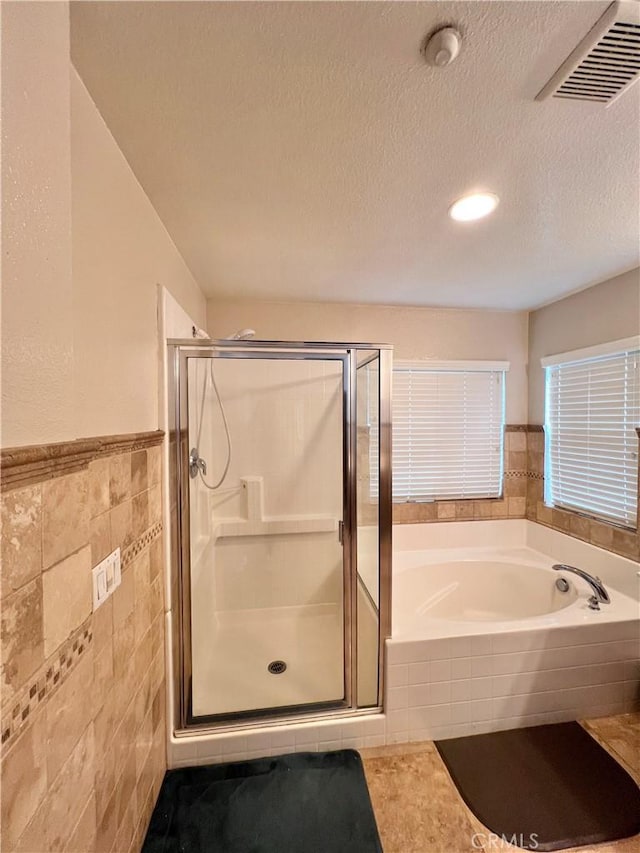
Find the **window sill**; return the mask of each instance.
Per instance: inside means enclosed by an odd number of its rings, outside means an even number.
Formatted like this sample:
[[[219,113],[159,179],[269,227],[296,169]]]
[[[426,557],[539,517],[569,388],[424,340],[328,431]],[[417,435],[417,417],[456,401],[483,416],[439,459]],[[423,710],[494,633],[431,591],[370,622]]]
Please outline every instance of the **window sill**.
[[[551,504],[545,502],[544,506],[550,510],[554,510],[568,515],[575,518],[585,519],[587,521],[594,522],[614,530],[620,530],[629,533],[636,534],[638,531],[638,525],[631,526],[620,523],[613,520],[594,515],[561,505]]]

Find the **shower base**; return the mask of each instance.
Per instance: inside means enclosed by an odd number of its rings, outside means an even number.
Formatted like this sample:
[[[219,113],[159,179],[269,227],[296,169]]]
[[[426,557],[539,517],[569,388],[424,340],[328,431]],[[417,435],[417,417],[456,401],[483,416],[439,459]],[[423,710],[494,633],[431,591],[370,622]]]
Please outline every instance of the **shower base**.
[[[216,612],[206,637],[194,637],[194,655],[192,668],[194,716],[220,715],[274,708],[340,701],[344,695],[343,650],[343,618],[341,604],[315,604],[309,605]],[[273,674],[268,667],[275,662],[285,662],[286,670],[279,666],[271,667],[277,671]]]

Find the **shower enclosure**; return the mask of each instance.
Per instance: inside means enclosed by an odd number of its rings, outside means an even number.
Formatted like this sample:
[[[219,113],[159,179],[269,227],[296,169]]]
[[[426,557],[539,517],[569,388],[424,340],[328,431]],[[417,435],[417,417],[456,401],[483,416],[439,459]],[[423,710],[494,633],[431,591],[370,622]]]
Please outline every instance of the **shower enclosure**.
[[[233,727],[376,711],[382,706],[384,641],[390,631],[391,508],[390,437],[391,347],[371,344],[298,343],[245,340],[191,341],[169,343],[170,459],[172,569],[171,606],[175,730]]]

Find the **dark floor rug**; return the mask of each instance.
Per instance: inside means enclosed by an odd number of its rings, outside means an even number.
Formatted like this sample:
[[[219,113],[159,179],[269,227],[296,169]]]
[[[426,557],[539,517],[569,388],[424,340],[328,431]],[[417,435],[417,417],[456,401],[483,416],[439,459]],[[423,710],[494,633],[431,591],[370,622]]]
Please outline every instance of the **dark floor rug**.
[[[439,741],[436,746],[450,774],[465,802],[480,821],[492,832],[523,848],[551,851],[626,838],[640,832],[640,793],[634,779],[578,723],[570,722]]]
[[[143,853],[383,853],[360,757],[353,749],[323,753],[300,753],[243,762],[167,771],[143,847]]]

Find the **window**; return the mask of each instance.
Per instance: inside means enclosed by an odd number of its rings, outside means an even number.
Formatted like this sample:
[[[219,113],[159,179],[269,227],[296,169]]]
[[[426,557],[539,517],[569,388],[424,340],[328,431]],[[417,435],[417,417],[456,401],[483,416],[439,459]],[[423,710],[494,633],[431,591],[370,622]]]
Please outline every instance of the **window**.
[[[640,421],[640,338],[632,338],[610,344],[544,359],[542,364],[546,371],[545,422],[546,445],[545,464],[545,500],[549,505],[584,513],[593,517],[635,528],[637,521],[638,471],[638,440],[636,429]]]
[[[506,362],[491,363],[483,362],[398,362],[393,369],[392,425],[393,429],[393,502],[416,502],[443,499],[498,498],[502,492],[505,372],[509,366]],[[375,426],[372,421],[372,446],[376,446]]]

